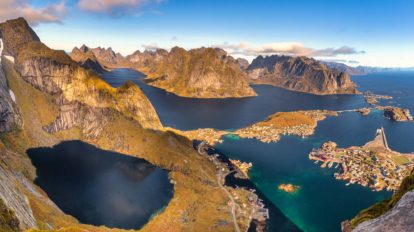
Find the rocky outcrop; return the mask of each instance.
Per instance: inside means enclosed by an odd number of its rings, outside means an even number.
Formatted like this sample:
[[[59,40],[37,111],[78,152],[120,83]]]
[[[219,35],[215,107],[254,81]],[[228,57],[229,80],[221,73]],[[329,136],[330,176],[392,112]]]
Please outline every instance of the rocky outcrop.
[[[409,109],[404,109],[396,107],[386,107],[384,110],[384,116],[394,121],[413,121],[413,118],[411,114],[410,113]]]
[[[248,97],[257,95],[249,85],[246,74],[241,71],[239,65],[233,57],[227,55],[224,50],[211,48],[204,48],[194,49],[187,51],[183,48],[175,47],[167,54],[163,55],[160,59],[141,69],[148,76],[146,79],[147,83],[153,86],[164,89],[167,91],[183,97],[204,98]]]
[[[39,37],[36,34],[30,27],[26,21],[26,20],[22,18],[17,18],[19,19],[9,20],[0,24],[0,37],[2,38],[4,45],[4,55],[9,55],[15,57],[18,53],[22,46],[23,45],[31,41],[40,41]]]
[[[0,133],[5,132],[11,131],[15,125],[20,126],[22,123],[21,117],[19,113],[18,108],[15,102],[14,95],[13,91],[9,89],[2,65],[2,59],[1,57],[3,53],[4,49],[3,41],[0,37]]]
[[[291,90],[316,94],[353,94],[358,93],[356,86],[351,80],[348,74],[337,70],[328,68],[326,65],[311,58],[303,57],[296,57],[272,55],[266,57],[260,56],[253,60],[248,69],[249,76],[252,82],[258,84],[268,84],[273,85]]]
[[[353,231],[356,232],[366,232],[375,231],[379,232],[398,231],[414,231],[414,221],[412,220],[414,216],[414,189],[413,191],[407,192],[398,202],[393,208],[381,216],[377,218],[363,222],[356,227]]]
[[[104,73],[106,71],[101,65],[94,54],[91,49],[84,45],[83,45],[79,48],[75,47],[70,54],[70,57],[79,64],[83,67],[87,69],[91,69],[100,74]]]
[[[15,186],[20,183],[19,179],[12,175],[12,173],[6,170],[0,165],[0,200],[3,201],[7,208],[12,210],[18,220],[19,228],[24,230],[31,228],[37,228],[37,223],[35,218],[34,218],[32,210],[30,206],[27,197]]]

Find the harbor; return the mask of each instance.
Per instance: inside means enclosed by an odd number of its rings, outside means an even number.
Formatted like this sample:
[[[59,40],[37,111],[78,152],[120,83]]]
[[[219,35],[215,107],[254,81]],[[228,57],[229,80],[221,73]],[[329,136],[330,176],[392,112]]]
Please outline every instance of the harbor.
[[[330,141],[325,143],[318,149],[314,149],[309,155],[309,160],[314,160],[315,164],[321,163],[320,168],[330,168],[335,167],[334,177],[339,180],[347,181],[347,185],[352,184],[359,184],[365,187],[369,187],[376,191],[386,190],[390,191],[394,191],[398,189],[403,179],[408,176],[414,165],[412,155],[399,153],[391,150],[388,145],[384,129],[381,128],[376,131],[376,135],[375,139],[367,143],[361,147],[354,146],[347,148],[338,148],[336,143]]]

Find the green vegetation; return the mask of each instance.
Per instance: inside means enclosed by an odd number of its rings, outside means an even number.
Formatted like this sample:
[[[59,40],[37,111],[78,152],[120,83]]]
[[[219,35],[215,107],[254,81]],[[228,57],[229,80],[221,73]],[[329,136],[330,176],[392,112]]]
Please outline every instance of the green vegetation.
[[[363,210],[356,215],[350,222],[352,228],[354,228],[359,224],[365,221],[373,219],[378,217],[382,215],[391,209],[401,198],[405,193],[414,189],[414,170],[413,170],[410,175],[404,179],[398,191],[396,191],[390,199],[379,202],[368,208]]]
[[[392,158],[397,165],[403,165],[409,163],[410,163],[410,161],[407,157],[403,156],[396,156],[392,157]]]

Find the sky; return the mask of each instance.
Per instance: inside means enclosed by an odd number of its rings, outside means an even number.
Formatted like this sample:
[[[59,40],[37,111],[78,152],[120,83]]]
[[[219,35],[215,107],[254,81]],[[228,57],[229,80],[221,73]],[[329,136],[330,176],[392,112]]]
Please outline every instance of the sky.
[[[0,21],[22,16],[26,18],[44,43],[52,48],[71,51],[73,47],[85,44],[90,47],[109,47],[125,56],[137,50],[160,48],[169,49],[175,45],[188,49],[200,47],[219,47],[236,57],[242,57],[250,60],[259,55],[283,54],[297,56],[308,56],[323,60],[341,62],[353,66],[361,65],[385,67],[414,67],[414,0],[260,0],[137,0],[0,0]]]

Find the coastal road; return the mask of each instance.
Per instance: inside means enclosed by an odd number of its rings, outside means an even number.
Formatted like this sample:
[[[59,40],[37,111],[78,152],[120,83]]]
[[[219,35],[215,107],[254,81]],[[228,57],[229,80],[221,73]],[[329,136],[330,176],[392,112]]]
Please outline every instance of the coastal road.
[[[240,232],[240,229],[237,223],[236,214],[235,212],[236,208],[236,204],[232,196],[228,190],[221,184],[222,174],[220,170],[219,173],[217,175],[217,181],[219,185],[219,186],[227,195],[230,199],[232,206],[230,207],[232,207],[231,211],[233,219],[234,224],[234,228],[235,232]]]

